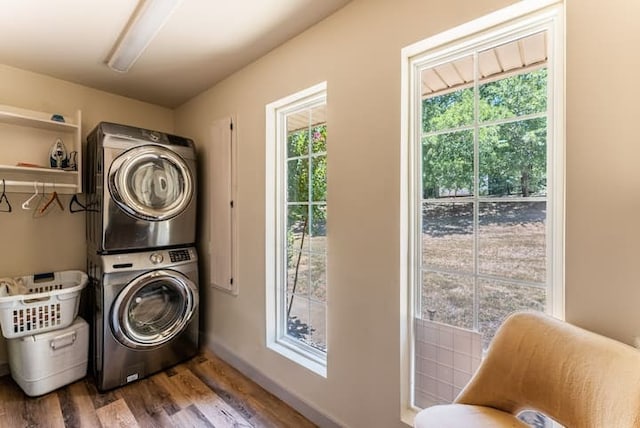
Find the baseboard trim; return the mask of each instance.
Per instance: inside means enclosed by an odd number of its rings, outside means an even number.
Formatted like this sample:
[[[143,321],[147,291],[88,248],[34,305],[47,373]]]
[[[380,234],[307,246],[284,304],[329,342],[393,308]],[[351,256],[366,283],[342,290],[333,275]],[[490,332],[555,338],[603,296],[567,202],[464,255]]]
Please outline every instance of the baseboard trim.
[[[296,410],[312,422],[317,425],[324,428],[340,428],[346,426],[336,422],[299,397],[293,394],[284,387],[272,380],[243,359],[238,357],[225,346],[219,342],[209,337],[205,337],[205,347],[223,360],[231,365],[243,374]]]

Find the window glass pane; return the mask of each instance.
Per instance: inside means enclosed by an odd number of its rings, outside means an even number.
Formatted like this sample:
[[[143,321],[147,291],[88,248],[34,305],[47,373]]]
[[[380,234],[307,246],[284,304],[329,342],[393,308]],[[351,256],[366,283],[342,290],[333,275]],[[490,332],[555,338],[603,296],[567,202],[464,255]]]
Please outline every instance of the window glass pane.
[[[457,128],[463,126],[467,126],[473,124],[473,88],[467,88],[456,91],[430,97],[423,100],[423,132],[427,133],[437,131]]]
[[[324,127],[326,132],[327,112],[327,107],[326,103],[323,103],[312,107],[309,111],[309,125],[312,131],[317,130],[318,127]],[[316,152],[320,150],[313,150]]]
[[[314,156],[311,158],[312,172],[312,201],[326,201],[326,191],[327,187],[326,174],[326,158],[325,154],[320,156]]]
[[[287,117],[287,124],[288,128],[287,139],[287,157],[290,158],[308,155],[309,147],[309,111],[303,111],[303,112],[292,114]]]
[[[546,202],[501,202],[499,203],[479,203],[479,214],[478,259],[480,273],[515,279],[542,283],[546,283]]]
[[[548,57],[547,50],[547,35],[545,31],[531,35],[493,47],[478,54],[478,67],[481,80],[479,87],[479,110],[480,122],[508,118],[545,112],[547,108],[547,73],[546,62]]]
[[[474,68],[473,55],[421,70],[421,93],[424,97],[422,105],[422,125],[425,133],[471,125],[473,121],[473,88]]]
[[[439,269],[473,272],[473,203],[433,203],[425,202],[423,206],[422,245],[423,266]]]
[[[309,314],[310,310],[308,298],[295,294],[287,295],[286,301],[288,310],[287,317],[287,335],[294,339],[297,339],[306,342],[311,333],[310,321]]]
[[[436,135],[423,138],[422,144],[423,198],[431,198],[467,196],[473,194],[473,131],[469,130]]]
[[[547,108],[547,68],[536,70],[511,76],[480,85],[479,91],[480,121],[486,121],[497,120],[538,113],[544,113]]]
[[[544,288],[524,286],[499,281],[482,279],[478,282],[479,302],[479,330],[483,335],[483,345],[486,350],[497,329],[507,316],[511,313],[518,310],[534,310],[543,312],[545,310],[546,292]]]
[[[307,338],[307,343],[311,346],[322,351],[326,351],[327,346],[326,341],[326,307],[325,303],[314,302],[312,299],[310,302],[310,333]]]
[[[288,252],[294,251],[300,251],[309,248],[309,243],[308,236],[305,236],[304,243],[302,240],[303,234],[308,235],[308,229],[307,221],[308,213],[308,206],[306,203],[301,205],[288,205],[287,228],[287,246]]]
[[[479,188],[481,196],[501,197],[518,196],[525,197],[546,195],[547,191],[546,155],[547,149],[546,137],[547,133],[546,118],[536,118],[480,128],[479,138],[479,167],[480,171]]]
[[[309,253],[294,251],[288,254],[287,273],[287,294],[293,294],[307,296],[309,293],[310,273],[309,268]]]
[[[311,284],[310,297],[319,302],[326,302],[326,295],[327,291],[326,282],[326,273],[327,269],[326,260],[326,254],[322,253],[311,253],[310,255],[311,267],[310,265],[311,270],[310,275]]]
[[[316,124],[311,127],[311,149],[312,153],[322,153],[327,151],[327,123],[319,123],[321,124]],[[324,105],[322,111],[324,112]],[[317,112],[314,114],[318,114]],[[324,119],[324,113],[323,116]]]
[[[318,253],[326,253],[326,205],[312,205],[311,229],[311,235],[309,239],[311,248],[311,251]]]
[[[287,188],[288,202],[305,202],[309,201],[309,162],[308,158],[301,158],[299,159],[289,160],[287,163]]]
[[[311,131],[312,141],[312,153],[319,153],[326,152],[326,141],[327,137],[326,128],[326,124],[322,124],[312,127]]]
[[[421,309],[423,318],[455,326],[469,329],[473,328],[473,278],[467,276],[429,272],[423,272],[422,293],[422,307]]]
[[[312,208],[312,218],[310,242],[310,246],[311,252],[310,256],[311,264],[311,297],[322,302],[326,302],[326,272],[327,268],[326,255],[327,250],[326,223],[326,205],[314,205]]]

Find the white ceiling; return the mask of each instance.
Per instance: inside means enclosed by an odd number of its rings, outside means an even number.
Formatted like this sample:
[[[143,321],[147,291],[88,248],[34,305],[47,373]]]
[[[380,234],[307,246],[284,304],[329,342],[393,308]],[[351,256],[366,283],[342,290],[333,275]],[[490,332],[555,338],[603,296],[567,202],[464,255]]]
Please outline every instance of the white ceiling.
[[[104,62],[140,0],[110,0],[106,1],[86,0],[0,0],[0,63],[66,80],[110,92],[168,107],[176,107],[313,25],[343,6],[351,0],[184,0],[128,73],[124,74],[111,71]]]

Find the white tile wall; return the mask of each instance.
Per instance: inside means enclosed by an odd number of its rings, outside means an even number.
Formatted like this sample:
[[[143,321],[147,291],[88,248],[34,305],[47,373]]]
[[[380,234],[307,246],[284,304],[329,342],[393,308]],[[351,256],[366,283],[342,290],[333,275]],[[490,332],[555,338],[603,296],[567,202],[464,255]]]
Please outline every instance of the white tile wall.
[[[415,381],[414,385],[415,403],[416,407],[425,408],[433,405],[451,403],[467,383],[480,364],[483,352],[482,347],[482,337],[480,333],[427,320],[415,319]],[[535,412],[528,411],[521,413],[520,418],[531,427],[540,428],[554,428],[560,425],[554,425],[550,419],[542,417]]]
[[[415,404],[422,408],[437,404],[451,403],[476,370],[482,358],[482,338],[480,333],[427,320],[415,319],[415,335],[416,339],[415,354]]]

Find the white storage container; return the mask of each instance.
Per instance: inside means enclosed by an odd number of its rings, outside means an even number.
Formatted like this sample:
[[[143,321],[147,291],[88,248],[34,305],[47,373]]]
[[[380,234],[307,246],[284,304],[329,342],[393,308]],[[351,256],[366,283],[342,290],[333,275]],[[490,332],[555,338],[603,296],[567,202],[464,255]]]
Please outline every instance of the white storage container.
[[[22,295],[9,295],[5,287],[0,287],[0,324],[3,336],[9,339],[41,333],[66,327],[71,324],[78,314],[80,295],[83,288],[87,285],[88,279],[86,273],[79,271],[61,271],[22,277],[24,283],[28,290],[28,294]]]
[[[42,395],[75,381],[85,376],[87,371],[89,330],[87,322],[78,317],[69,327],[45,333],[8,340],[9,365],[12,377],[28,396]]]

